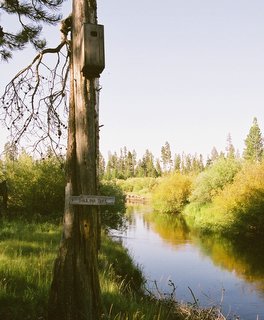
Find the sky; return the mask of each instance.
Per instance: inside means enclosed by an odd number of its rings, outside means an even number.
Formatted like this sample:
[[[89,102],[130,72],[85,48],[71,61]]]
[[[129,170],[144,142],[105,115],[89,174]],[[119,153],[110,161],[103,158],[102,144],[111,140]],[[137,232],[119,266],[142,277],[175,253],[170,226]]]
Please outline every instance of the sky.
[[[148,148],[156,157],[160,157],[161,148],[168,140],[173,155],[177,153],[201,154],[206,158],[214,147],[219,151],[224,151],[227,144],[227,135],[231,135],[233,144],[242,154],[245,140],[255,116],[261,129],[264,133],[264,0],[165,0],[161,1],[145,0],[98,0],[98,23],[103,24],[105,28],[105,45],[106,67],[100,78],[102,89],[100,93],[100,124],[104,125],[100,131],[100,150],[106,158],[109,151],[114,152],[125,146],[130,150],[134,150],[140,158]],[[7,81],[18,70],[30,62],[30,57],[35,55],[33,49],[28,48],[25,52],[15,55],[11,64],[0,62],[0,96]],[[60,36],[57,27],[47,29],[45,34],[50,44],[56,44]],[[0,127],[0,152],[6,140],[6,130]],[[65,17],[70,11],[70,0],[64,6]]]

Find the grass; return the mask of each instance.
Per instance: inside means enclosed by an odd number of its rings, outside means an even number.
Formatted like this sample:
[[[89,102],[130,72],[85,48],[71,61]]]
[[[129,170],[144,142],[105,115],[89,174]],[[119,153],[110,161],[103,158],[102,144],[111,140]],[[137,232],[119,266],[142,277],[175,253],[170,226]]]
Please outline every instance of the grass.
[[[0,226],[0,300],[0,319],[36,319],[45,314],[47,303],[47,294],[50,286],[50,282],[52,274],[52,267],[58,242],[59,236],[58,228],[52,224],[48,223],[37,224],[31,223],[25,223],[25,221],[1,221]]]
[[[3,219],[0,224],[0,319],[9,320],[46,320],[47,301],[52,275],[53,262],[57,252],[60,235],[60,229],[57,224],[45,222],[26,222],[22,220],[9,221]],[[121,244],[110,239],[107,235],[102,235],[102,246],[99,256],[100,278],[104,312],[102,319],[107,320],[175,320],[191,319],[195,320],[204,319],[224,319],[216,309],[200,309],[195,305],[190,306],[180,305],[171,298],[166,298],[158,300],[150,294],[144,294],[144,279],[139,267],[134,265],[131,258]]]

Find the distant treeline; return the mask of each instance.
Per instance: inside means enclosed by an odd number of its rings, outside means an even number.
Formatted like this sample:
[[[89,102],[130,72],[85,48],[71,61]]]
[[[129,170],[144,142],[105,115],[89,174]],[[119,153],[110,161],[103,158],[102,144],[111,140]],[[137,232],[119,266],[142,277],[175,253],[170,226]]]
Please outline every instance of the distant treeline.
[[[100,173],[101,177],[108,180],[117,179],[124,179],[138,177],[159,177],[170,172],[179,172],[183,174],[192,173],[190,172],[197,173],[201,172],[212,163],[219,158],[232,158],[259,161],[263,158],[263,138],[256,118],[254,118],[252,126],[245,140],[245,147],[242,156],[235,148],[230,134],[228,134],[225,151],[218,152],[216,148],[213,146],[211,153],[205,160],[201,154],[192,155],[183,153],[172,155],[170,144],[167,141],[161,148],[161,153],[160,158],[155,158],[151,151],[147,149],[141,159],[137,159],[137,155],[135,150],[130,151],[125,147],[121,148],[119,154],[117,152],[111,153],[109,151],[107,163],[101,154],[100,156]]]

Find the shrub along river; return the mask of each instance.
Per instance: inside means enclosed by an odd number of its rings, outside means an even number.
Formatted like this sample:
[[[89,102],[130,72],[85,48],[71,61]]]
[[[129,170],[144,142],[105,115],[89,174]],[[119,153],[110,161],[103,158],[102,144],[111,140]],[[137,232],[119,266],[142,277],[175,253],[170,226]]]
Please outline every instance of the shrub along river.
[[[120,232],[112,232],[113,236],[120,238],[124,246],[128,248],[131,255],[142,270],[147,280],[148,289],[158,295],[162,293],[171,295],[173,288],[172,283],[176,287],[175,296],[178,301],[196,303],[202,307],[219,306],[227,319],[264,320],[264,244],[255,241],[240,243],[235,243],[219,237],[206,236],[200,237],[189,230],[184,222],[171,217],[153,214],[151,208],[143,206],[129,206],[127,210],[128,219],[126,231]]]

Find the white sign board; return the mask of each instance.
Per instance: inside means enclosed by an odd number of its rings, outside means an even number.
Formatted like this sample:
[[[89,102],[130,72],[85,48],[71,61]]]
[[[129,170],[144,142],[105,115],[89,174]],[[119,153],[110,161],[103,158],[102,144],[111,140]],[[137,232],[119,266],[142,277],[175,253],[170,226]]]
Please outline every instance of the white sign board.
[[[75,205],[114,205],[115,201],[115,197],[103,196],[85,195],[82,195],[78,196],[71,196],[70,200],[70,204]]]

